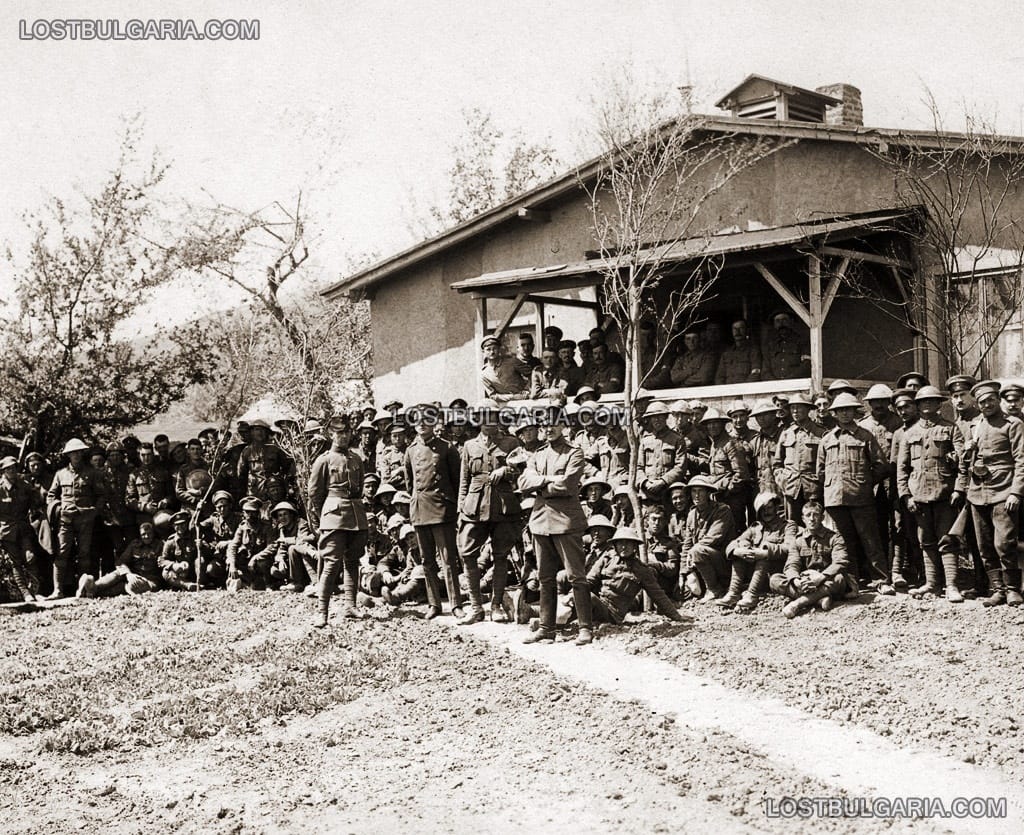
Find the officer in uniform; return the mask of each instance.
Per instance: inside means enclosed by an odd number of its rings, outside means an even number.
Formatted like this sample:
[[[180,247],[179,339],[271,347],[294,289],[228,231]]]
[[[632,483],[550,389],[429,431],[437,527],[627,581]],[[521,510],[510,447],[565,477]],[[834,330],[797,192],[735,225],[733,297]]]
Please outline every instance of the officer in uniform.
[[[429,606],[426,618],[431,619],[441,613],[440,590],[436,580],[439,560],[443,573],[452,615],[460,620],[463,616],[461,591],[458,581],[458,556],[456,528],[460,471],[459,455],[449,443],[434,433],[439,416],[431,407],[424,405],[409,410],[408,416],[415,427],[418,438],[407,448],[404,465],[405,476],[411,492],[410,521],[415,528],[426,576]]]
[[[68,456],[68,465],[56,473],[47,495],[48,504],[59,505],[58,552],[54,555],[52,600],[63,596],[64,574],[71,564],[72,556],[76,549],[79,573],[97,573],[91,557],[94,526],[98,514],[102,512],[106,503],[106,491],[101,473],[87,463],[84,457],[89,449],[80,439],[72,438],[65,445],[61,454]]]
[[[937,595],[941,590],[940,578],[944,572],[947,599],[951,602],[962,602],[963,598],[957,586],[957,561],[954,553],[939,554],[939,541],[948,534],[956,514],[952,499],[956,487],[958,463],[963,453],[964,440],[957,426],[940,415],[939,410],[943,399],[938,389],[932,386],[925,386],[918,390],[915,397],[920,417],[902,433],[899,444],[896,476],[899,498],[916,519],[924,561],[925,583],[909,592],[914,596]]]
[[[960,575],[959,589],[966,599],[972,599],[987,592],[987,575],[981,556],[974,530],[969,503],[965,502],[950,532],[950,540],[939,544],[941,549],[957,553],[959,559]],[[970,391],[978,381],[970,375],[954,375],[945,382],[954,411],[954,420],[966,442],[972,435],[973,428],[980,419],[980,412]]]
[[[490,608],[491,619],[496,622],[507,623],[510,617],[504,601],[508,567],[508,556],[520,538],[519,518],[521,513],[519,499],[515,491],[518,471],[506,461],[507,455],[519,445],[514,437],[500,435],[498,423],[498,404],[490,400],[482,400],[475,409],[480,431],[478,436],[467,441],[461,452],[458,507],[458,548],[467,580],[471,611],[458,623],[469,624],[484,620],[480,585],[481,579],[479,559],[484,546],[489,540],[493,559],[492,597]]]
[[[540,588],[540,628],[526,639],[526,643],[553,642],[557,602],[556,574],[559,566],[565,569],[572,588],[579,629],[576,644],[588,644],[593,640],[590,592],[586,575],[583,542],[586,520],[580,501],[579,492],[584,470],[583,456],[580,450],[564,440],[565,417],[561,410],[552,410],[548,417],[548,443],[532,457],[518,482],[521,495],[535,498],[529,522],[537,562]]]
[[[982,600],[984,606],[1007,604],[1018,606],[1024,603],[1021,593],[1021,571],[1019,564],[1017,514],[1024,491],[1024,424],[1017,418],[1005,415],[1000,408],[999,383],[994,381],[982,381],[973,386],[972,393],[981,411],[981,419],[972,427],[970,436],[965,439],[965,453],[960,464],[959,495],[965,488],[982,557],[988,575],[990,595]]]
[[[367,516],[362,502],[363,476],[362,458],[350,447],[352,435],[350,422],[343,416],[336,416],[327,423],[331,438],[331,448],[316,459],[311,468],[307,490],[309,512],[318,520],[318,546],[322,561],[317,614],[313,624],[317,628],[325,628],[328,622],[329,604],[340,573],[343,579],[344,608],[343,617],[353,619],[361,617],[357,607],[359,565],[367,542]]]
[[[914,513],[908,509],[906,503],[898,495],[894,516],[894,534],[891,577],[894,589],[899,592],[909,591],[908,577],[915,576],[924,582],[924,572],[917,523]],[[896,389],[893,394],[893,408],[903,424],[893,432],[890,460],[898,463],[899,449],[906,432],[917,422],[919,413],[914,391],[907,389]]]
[[[782,431],[773,460],[773,470],[775,481],[782,493],[785,501],[786,518],[795,523],[802,519],[803,504],[811,500],[820,500],[820,489],[817,479],[817,460],[824,429],[809,418],[813,404],[805,395],[798,393],[790,399],[789,406],[794,423]]]
[[[857,421],[859,425],[873,433],[890,463],[883,479],[874,487],[875,505],[882,550],[889,555],[890,565],[892,561],[892,553],[897,541],[897,533],[895,527],[896,494],[895,473],[896,460],[892,444],[894,432],[902,426],[902,421],[891,409],[893,391],[885,384],[875,384],[869,389],[864,399],[870,410],[867,416]]]
[[[863,549],[872,586],[881,594],[891,595],[895,593],[890,581],[888,564],[880,543],[874,503],[873,485],[885,476],[889,468],[888,458],[873,433],[855,423],[862,407],[856,397],[845,392],[838,395],[829,407],[838,425],[823,436],[818,458],[818,480],[823,486],[824,505],[848,547],[856,543]]]
[[[763,356],[763,378],[782,380],[808,376],[810,368],[809,339],[798,335],[795,330],[792,316],[788,311],[779,310],[772,317],[773,328],[765,340]]]
[[[38,502],[38,497],[17,473],[17,461],[12,455],[0,459],[0,552],[0,574],[7,573],[25,603],[34,601],[37,584],[28,567],[35,561],[32,530],[29,524],[29,511],[33,501]],[[3,563],[7,564],[5,573]]]

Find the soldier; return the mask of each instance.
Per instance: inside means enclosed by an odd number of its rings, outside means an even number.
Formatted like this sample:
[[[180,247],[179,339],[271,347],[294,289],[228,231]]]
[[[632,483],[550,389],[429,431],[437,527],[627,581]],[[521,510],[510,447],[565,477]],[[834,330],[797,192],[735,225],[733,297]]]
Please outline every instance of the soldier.
[[[255,497],[248,497],[241,503],[242,518],[226,551],[226,567],[229,583],[229,591],[241,588],[265,589],[270,581],[270,563],[266,551],[270,538],[269,527],[262,517],[263,501]]]
[[[948,534],[957,513],[951,500],[956,488],[958,462],[963,452],[964,440],[957,426],[938,414],[943,399],[938,389],[932,386],[925,386],[918,390],[915,399],[921,417],[903,432],[899,444],[896,475],[899,497],[916,520],[924,559],[925,583],[909,592],[914,597],[940,593],[940,577],[945,574],[946,598],[951,602],[962,602],[963,598],[957,587],[957,561],[954,553],[940,554],[938,542]]]
[[[781,433],[773,460],[773,470],[775,481],[785,500],[786,518],[794,522],[802,518],[802,507],[808,500],[820,500],[821,492],[817,477],[817,461],[821,439],[824,434],[823,428],[810,420],[810,412],[813,405],[807,397],[799,393],[790,399],[789,407],[794,422]]]
[[[686,622],[693,619],[681,614],[660,585],[654,572],[639,559],[640,536],[632,528],[624,527],[617,530],[611,540],[615,553],[606,557],[598,564],[599,591],[590,595],[588,602],[588,613],[592,610],[594,622],[621,623],[635,604],[640,591],[646,591],[660,614],[676,622]]]
[[[718,410],[711,408],[705,413],[701,420],[701,425],[707,433],[709,441],[707,452],[706,469],[711,481],[716,487],[720,500],[728,504],[733,514],[737,529],[745,523],[746,509],[751,489],[751,477],[748,467],[748,458],[739,446],[725,431],[726,419]]]
[[[539,365],[531,370],[529,398],[534,399],[549,398],[554,399],[565,398],[566,391],[569,385],[569,380],[563,369],[556,351],[545,349],[542,353]]]
[[[327,626],[330,597],[334,592],[339,574],[343,577],[344,608],[343,617],[356,620],[361,616],[357,608],[359,566],[367,540],[367,517],[361,498],[363,483],[362,459],[349,447],[352,435],[350,422],[344,416],[336,416],[327,423],[331,437],[331,449],[319,456],[312,465],[308,485],[308,508],[318,522],[319,537],[318,546],[322,561],[317,615],[313,627],[322,628]]]
[[[141,443],[138,450],[140,465],[129,474],[125,492],[126,506],[134,512],[136,525],[151,520],[159,510],[173,510],[174,502],[169,474],[165,468],[156,462],[153,445],[148,443]]]
[[[53,576],[53,591],[49,597],[55,599],[63,596],[64,576],[76,551],[79,573],[96,573],[92,557],[92,543],[95,520],[105,507],[106,493],[101,474],[85,462],[84,457],[89,448],[79,439],[73,438],[65,444],[62,454],[68,456],[68,465],[56,473],[47,495],[47,503],[59,505],[58,552],[54,555]]]
[[[791,313],[780,309],[772,317],[772,328],[765,340],[763,355],[763,379],[783,380],[809,376],[810,370],[809,338],[797,334]]]
[[[390,443],[377,458],[378,470],[384,482],[389,483],[400,490],[407,490],[409,486],[406,480],[404,464],[408,442],[404,424],[394,423],[390,429]]]
[[[583,646],[593,641],[590,593],[586,575],[582,536],[587,524],[579,498],[579,489],[584,469],[582,452],[564,439],[565,415],[554,411],[549,415],[547,429],[548,443],[532,457],[518,483],[520,492],[535,499],[529,525],[537,561],[540,587],[540,616],[539,629],[526,639],[526,643],[553,642],[557,601],[556,575],[559,564],[566,570],[572,589],[579,629],[576,643]]]
[[[553,350],[557,352],[559,344],[562,340],[563,332],[558,326],[550,325],[543,329],[543,348]]]
[[[582,505],[584,512],[588,520],[595,514],[610,517],[613,512],[611,502],[605,497],[612,489],[611,485],[604,477],[603,473],[597,471],[594,475],[584,480],[581,485]]]
[[[1017,383],[1011,382],[1003,386],[1000,392],[1000,398],[1002,402],[1003,411],[1008,415],[1021,419],[1024,411],[1024,387]]]
[[[670,597],[675,594],[680,584],[680,567],[681,559],[679,551],[679,544],[668,535],[667,514],[662,505],[652,505],[645,511],[645,530],[647,537],[648,548],[647,563],[655,574],[664,592]]]
[[[0,576],[6,576],[23,601],[32,603],[36,598],[37,585],[30,569],[35,560],[32,531],[29,525],[29,510],[34,500],[38,504],[38,497],[17,473],[17,461],[12,455],[0,459]]]
[[[897,497],[897,504],[895,510],[895,518],[891,576],[893,588],[897,591],[907,592],[909,587],[908,578],[912,573],[923,580],[924,576],[921,561],[917,524],[914,513],[907,508],[906,503]],[[907,431],[918,419],[918,410],[914,392],[908,389],[897,389],[893,394],[893,408],[903,423],[893,434],[889,460],[898,461],[900,444]]]
[[[603,342],[593,345],[593,358],[586,378],[588,383],[594,386],[600,395],[622,392],[624,384],[624,365],[614,361],[610,357],[608,348]]]
[[[814,406],[814,410],[811,414],[812,420],[826,431],[834,428],[835,423],[828,410],[832,399],[825,393],[818,392],[811,396]]]
[[[733,322],[731,326],[733,344],[723,351],[719,359],[715,376],[715,384],[732,384],[761,381],[762,361],[760,348],[749,336],[746,320],[740,319]]]
[[[614,552],[614,548],[609,540],[616,530],[609,518],[599,514],[595,514],[588,519],[587,534],[589,542],[586,546],[585,568],[589,587],[594,591],[598,590],[600,586],[600,562]],[[565,594],[571,592],[571,587],[566,570],[561,568],[556,575],[556,583],[559,594]]]
[[[115,440],[106,446],[107,460],[103,473],[107,500],[104,518],[108,543],[111,549],[109,564],[112,566],[130,540],[134,539],[137,528],[135,516],[127,503],[128,488],[133,470],[125,461],[124,446]],[[101,572],[104,567],[101,559]]]
[[[267,481],[271,478],[276,477],[287,481],[293,473],[293,463],[284,451],[275,443],[270,442],[270,428],[266,421],[256,418],[250,424],[252,440],[242,451],[238,461],[237,476],[248,495],[257,497],[264,501],[269,499]],[[180,488],[177,495],[182,498]]]
[[[901,419],[891,410],[893,391],[885,384],[875,384],[869,389],[864,399],[870,410],[867,416],[857,421],[858,425],[870,430],[889,459],[889,465],[882,479],[874,488],[875,503],[881,546],[891,561],[897,538],[895,527],[895,511],[897,503],[897,493],[895,480],[896,460],[893,450],[893,435],[902,424]]]
[[[281,501],[272,509],[272,516],[278,537],[269,542],[267,548],[272,563],[270,573],[273,578],[278,580],[288,578],[289,582],[281,587],[284,591],[303,592],[308,585],[316,581],[316,567],[317,559],[315,537],[306,520],[301,517],[297,509],[291,502]]]
[[[460,474],[460,459],[453,447],[435,434],[435,422],[428,407],[420,407],[418,414],[412,415],[418,438],[407,449],[404,465],[407,482],[411,488],[410,520],[416,530],[426,578],[429,605],[426,620],[441,614],[440,590],[437,582],[438,563],[440,560],[452,614],[457,620],[464,617],[460,588],[457,578],[458,551],[456,537]]]
[[[841,393],[847,393],[856,397],[859,395],[858,390],[845,379],[835,379],[827,388],[827,393],[829,404]]]
[[[777,411],[773,404],[766,400],[761,400],[756,403],[751,413],[758,425],[758,430],[751,443],[751,450],[754,461],[758,492],[774,492],[781,496],[781,491],[776,481],[773,468],[775,455],[782,430],[778,422]]]
[[[424,568],[420,558],[418,540],[415,528],[406,522],[400,527],[397,537],[398,542],[394,556],[400,557],[404,566],[395,578],[393,586],[387,572],[382,575],[381,595],[384,602],[392,606],[399,606],[405,602],[420,603],[429,599]],[[394,571],[398,564],[398,560],[389,561],[390,571]],[[435,574],[434,583],[438,583]]]
[[[791,619],[810,610],[816,605],[823,611],[831,610],[835,601],[850,593],[857,595],[856,582],[850,573],[850,564],[845,544],[841,536],[822,524],[824,509],[820,503],[812,500],[805,503],[802,509],[803,527],[799,528],[791,519],[787,525],[788,555],[783,572],[771,575],[770,584],[772,592],[789,598],[791,602],[784,606],[782,615]]]
[[[911,371],[900,376],[896,382],[896,388],[906,388],[916,393],[920,388],[931,384],[925,375],[917,371]]]
[[[160,565],[161,576],[165,585],[172,589],[190,591],[197,590],[195,568],[199,557],[195,540],[189,527],[191,518],[188,511],[178,511],[172,518],[173,532],[163,544]]]
[[[752,410],[750,405],[745,401],[736,399],[729,407],[726,413],[730,419],[730,423],[727,428],[731,436],[739,443],[744,446],[749,453],[753,439],[757,431],[750,427],[749,422]]]
[[[154,436],[153,443],[155,461],[170,472],[171,468],[170,449],[170,442],[167,435],[162,433]]]
[[[683,345],[684,349],[672,364],[670,372],[670,379],[673,386],[682,387],[693,387],[713,384],[716,367],[716,356],[710,351],[700,346],[700,332],[692,328],[683,335]]]
[[[726,553],[731,562],[731,577],[728,591],[725,596],[715,602],[725,610],[746,614],[752,613],[768,590],[770,574],[781,572],[788,553],[786,542],[786,522],[782,509],[782,500],[777,494],[766,492],[757,495],[754,500],[754,508],[758,520],[727,546]]]
[[[642,430],[640,441],[638,469],[639,491],[642,499],[648,502],[662,502],[669,484],[684,479],[687,469],[684,443],[682,437],[666,426],[668,409],[662,401],[650,404],[640,419]]]
[[[458,498],[458,547],[467,581],[471,610],[458,624],[467,625],[484,620],[479,560],[484,544],[490,542],[493,561],[492,597],[490,607],[491,621],[508,623],[509,609],[505,602],[505,585],[508,574],[508,557],[520,536],[519,524],[520,506],[515,490],[518,471],[505,460],[518,443],[514,437],[500,435],[498,420],[498,405],[493,401],[484,400],[477,404],[476,413],[480,431],[478,437],[468,441],[461,452]]]
[[[572,398],[585,383],[584,369],[577,365],[574,359],[576,344],[573,340],[562,340],[558,346],[558,357],[561,368],[561,373],[567,381],[565,395]]]
[[[990,596],[981,600],[984,606],[1007,604],[1019,607],[1024,601],[1021,592],[1021,571],[1019,564],[1017,513],[1024,490],[1024,424],[1017,418],[1003,414],[1000,406],[998,381],[984,381],[976,384],[971,392],[981,411],[981,417],[965,440],[964,453],[959,469],[960,476],[954,500],[960,500],[965,489],[982,558],[988,575]]]
[[[862,548],[867,561],[871,587],[881,594],[890,595],[896,593],[890,583],[887,561],[879,541],[877,519],[874,508],[873,485],[884,476],[888,469],[888,459],[874,435],[854,422],[862,407],[856,397],[845,392],[838,395],[829,408],[838,425],[823,436],[818,458],[818,480],[823,486],[824,505],[848,547],[855,544]]]
[[[228,547],[234,538],[235,533],[240,522],[240,517],[230,509],[234,500],[228,491],[218,491],[213,496],[212,500],[214,511],[211,515],[199,523],[201,538],[207,545],[218,562],[226,568],[226,556]]]
[[[599,415],[598,409],[604,407],[599,407],[591,403],[585,403],[579,407],[576,418],[583,428],[572,437],[572,443],[580,448],[584,456],[586,476],[592,476],[600,470],[600,462],[599,441],[607,433],[603,414]]]
[[[692,506],[688,514],[681,546],[681,570],[684,575],[694,571],[700,576],[706,591],[700,602],[709,602],[720,598],[724,593],[730,572],[726,558],[726,546],[737,535],[734,518],[727,504],[711,500],[715,485],[705,476],[698,475],[690,479],[687,486]]]
[[[164,544],[156,537],[154,527],[151,522],[143,522],[139,527],[139,536],[129,542],[119,556],[114,571],[97,578],[88,573],[80,578],[77,597],[113,596],[124,594],[136,595],[159,590],[162,586],[161,565]]]
[[[540,361],[534,354],[535,344],[533,334],[527,330],[519,332],[517,350],[515,360],[520,375],[525,379],[529,379],[533,369],[540,365]]]
[[[612,420],[609,424],[605,433],[598,438],[595,446],[598,460],[598,470],[606,476],[609,483],[614,486],[625,482],[628,477],[629,457],[629,447],[625,429],[619,420]]]
[[[484,364],[480,372],[485,396],[500,403],[529,398],[530,378],[523,375],[514,359],[502,356],[501,343],[496,336],[486,336],[481,343],[481,348],[484,358]]]

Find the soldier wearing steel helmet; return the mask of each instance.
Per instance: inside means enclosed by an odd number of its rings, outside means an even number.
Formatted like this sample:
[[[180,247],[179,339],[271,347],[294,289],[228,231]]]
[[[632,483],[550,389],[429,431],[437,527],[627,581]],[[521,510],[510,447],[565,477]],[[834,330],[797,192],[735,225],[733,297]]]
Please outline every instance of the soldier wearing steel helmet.
[[[797,523],[802,517],[802,507],[807,501],[820,499],[821,493],[817,478],[817,460],[824,429],[809,418],[813,405],[809,398],[800,392],[789,400],[789,408],[793,423],[782,431],[773,458],[773,472],[775,481],[781,491],[785,501],[786,518]]]
[[[64,446],[61,454],[67,457],[67,465],[56,473],[47,495],[48,503],[58,505],[58,550],[54,557],[52,599],[64,596],[65,574],[75,560],[80,574],[97,572],[92,548],[95,520],[105,507],[107,496],[102,474],[87,463],[85,457],[90,448],[79,439],[73,437]]]
[[[284,479],[289,485],[294,474],[294,464],[282,448],[271,442],[271,428],[264,419],[253,419],[249,424],[252,440],[242,451],[238,459],[237,470],[238,480],[248,494],[266,501],[268,497],[267,490],[267,480],[273,477]]]
[[[642,429],[639,446],[638,485],[641,498],[647,502],[663,502],[669,484],[683,479],[687,471],[686,449],[683,439],[677,432],[667,427],[668,408],[661,401],[650,404],[640,419]]]
[[[273,584],[277,585],[287,579],[288,583],[282,587],[287,591],[301,592],[311,583],[316,581],[315,565],[316,559],[315,534],[311,531],[308,523],[300,514],[297,507],[289,501],[280,501],[270,510],[276,537],[270,539],[262,557],[269,565],[269,575]],[[313,572],[308,571],[312,564]]]
[[[730,583],[727,593],[715,603],[724,609],[741,614],[747,614],[753,611],[768,591],[770,576],[783,570],[788,550],[786,539],[786,521],[782,508],[782,499],[777,493],[763,492],[754,497],[754,508],[758,519],[727,545],[726,554],[730,561]]]

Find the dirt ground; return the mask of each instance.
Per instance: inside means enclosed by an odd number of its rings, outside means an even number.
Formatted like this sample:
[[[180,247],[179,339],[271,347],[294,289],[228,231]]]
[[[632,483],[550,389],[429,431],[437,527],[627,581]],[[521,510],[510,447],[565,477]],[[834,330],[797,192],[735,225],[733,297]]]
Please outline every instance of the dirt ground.
[[[569,677],[548,659],[612,658],[628,681],[631,657],[667,662],[673,669],[719,682],[757,724],[757,699],[769,695],[792,707],[794,716],[829,720],[828,728],[865,729],[1020,783],[1023,743],[1017,725],[1022,680],[1016,646],[1024,613],[898,600],[846,606],[787,622],[772,603],[750,617],[726,616],[691,603],[695,623],[682,630],[648,618],[623,627],[603,627],[593,648],[539,647],[529,659],[501,644],[524,637],[524,627],[456,628],[448,618],[426,623],[406,608],[388,620],[336,621],[323,633],[309,628],[313,602],[281,593],[208,593],[93,601],[0,619],[0,826],[3,832],[549,832],[946,831],[949,822],[830,819],[790,821],[765,818],[764,797],[844,795],[842,781],[812,776],[798,762],[746,738],[746,722],[731,723],[732,733],[587,682],[586,671]]]

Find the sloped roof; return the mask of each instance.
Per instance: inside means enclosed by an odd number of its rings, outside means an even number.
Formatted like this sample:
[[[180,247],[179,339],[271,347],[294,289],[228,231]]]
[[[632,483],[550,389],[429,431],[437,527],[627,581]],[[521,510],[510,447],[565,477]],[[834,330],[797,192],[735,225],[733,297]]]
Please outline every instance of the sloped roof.
[[[832,106],[841,104],[841,100],[814,90],[804,88],[757,74],[750,74],[738,85],[724,95],[720,100],[715,103],[715,107],[723,109],[732,109],[735,103],[744,101],[744,93],[752,93],[754,98],[762,97],[758,91],[764,88],[769,88],[774,91],[821,100],[823,104]]]

